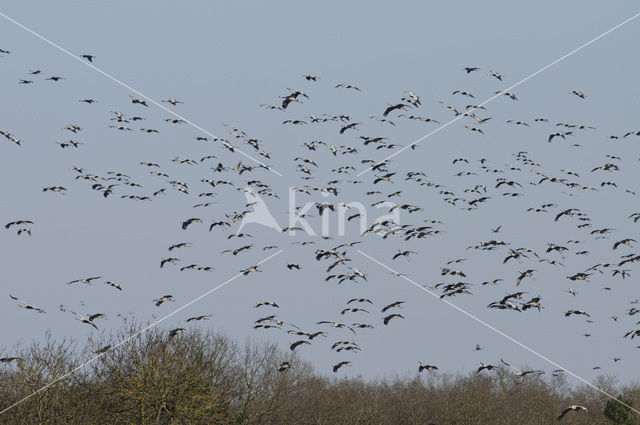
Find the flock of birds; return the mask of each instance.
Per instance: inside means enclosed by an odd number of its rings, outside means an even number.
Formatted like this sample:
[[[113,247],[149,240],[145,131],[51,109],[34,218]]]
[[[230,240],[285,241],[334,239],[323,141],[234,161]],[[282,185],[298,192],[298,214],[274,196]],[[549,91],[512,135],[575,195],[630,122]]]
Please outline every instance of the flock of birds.
[[[481,183],[471,184],[461,194],[429,178],[424,170],[403,171],[398,160],[377,160],[365,158],[369,153],[394,151],[402,145],[390,142],[385,131],[410,120],[438,124],[442,121],[419,113],[424,107],[422,97],[409,90],[393,102],[375,107],[379,113],[368,117],[384,129],[373,135],[361,133],[365,123],[345,114],[332,114],[295,116],[300,104],[312,102],[314,88],[322,83],[317,75],[302,75],[310,93],[290,88],[272,102],[260,105],[272,114],[288,115],[281,121],[284,126],[327,125],[335,127],[336,143],[314,140],[304,141],[294,160],[301,184],[293,189],[300,193],[339,197],[346,185],[362,185],[364,199],[374,199],[373,207],[403,198],[403,190],[410,185],[431,190],[451,207],[468,211],[477,210],[497,198],[525,197],[527,186],[558,184],[565,191],[566,205],[551,203],[529,207],[527,213],[549,216],[549,223],[562,222],[581,230],[585,240],[554,241],[541,248],[517,247],[498,239],[488,239],[467,247],[464,251],[495,251],[495,265],[518,263],[523,266],[517,277],[502,276],[475,284],[479,288],[502,285],[514,288],[486,307],[521,314],[531,311],[540,314],[545,307],[543,295],[517,289],[529,287],[540,267],[552,267],[570,285],[589,281],[592,277],[608,273],[612,282],[630,278],[640,255],[633,252],[634,235],[621,235],[612,227],[595,227],[588,213],[570,205],[572,196],[582,191],[594,192],[608,188],[619,189],[613,177],[602,178],[599,185],[592,187],[580,182],[584,174],[613,176],[622,168],[623,158],[607,154],[604,162],[586,170],[559,169],[560,174],[550,171],[523,151],[512,154],[517,164],[494,168],[486,158],[479,159],[476,167],[472,158],[459,157],[448,160],[459,169],[455,177],[477,176]],[[176,225],[187,234],[197,227],[219,235],[220,242],[230,244],[236,239],[251,240],[251,234],[234,231],[262,197],[281,199],[281,194],[256,173],[269,176],[271,155],[263,141],[234,126],[228,126],[230,136],[226,138],[203,135],[195,137],[195,142],[208,144],[220,151],[200,158],[176,157],[166,159],[180,166],[201,168],[211,165],[198,181],[179,181],[157,162],[139,161],[140,170],[109,171],[101,175],[75,165],[69,183],[44,185],[41,190],[54,196],[67,194],[71,181],[81,181],[103,198],[117,197],[143,202],[150,202],[171,192],[180,192],[186,202],[197,200],[193,208],[204,213],[176,218]],[[351,364],[362,348],[357,339],[359,332],[391,327],[405,318],[402,311],[405,300],[388,300],[378,305],[370,298],[361,297],[348,300],[334,312],[345,320],[316,320],[314,329],[305,329],[278,316],[279,304],[274,300],[257,300],[254,308],[270,312],[252,322],[255,330],[280,329],[292,338],[288,348],[292,351],[329,339],[329,349],[348,357],[331,366],[334,373]],[[353,248],[368,238],[392,239],[401,244],[411,240],[432,238],[447,232],[444,221],[422,217],[423,207],[404,201],[391,204],[390,212],[397,210],[403,214],[402,224],[390,219],[373,222],[361,235],[361,239],[319,248],[314,246],[309,260],[326,264],[325,282],[366,284],[368,274],[354,264]],[[439,103],[455,118],[464,120],[463,128],[484,138],[488,134],[487,123],[499,119],[488,115],[489,107],[474,103],[476,96],[467,90],[457,89],[451,92],[452,101]],[[463,269],[466,258],[451,258],[441,269],[440,276],[445,281],[425,287],[443,299],[471,295],[473,281]],[[149,135],[160,134],[163,128],[141,125],[150,106],[145,99],[130,95],[129,101],[136,112],[110,111],[104,123],[115,132],[140,132]],[[584,124],[553,123],[546,117],[539,116],[527,121],[520,119],[504,120],[505,124],[525,128],[540,127],[548,131],[543,143],[565,142],[595,128]],[[180,271],[214,272],[214,266],[180,261],[193,247],[192,242],[167,242],[168,255],[158,259],[159,268],[178,267]],[[585,269],[563,272],[567,255],[589,256],[590,244],[604,243],[610,244],[610,256]],[[38,68],[17,79],[20,85],[66,84],[66,78],[56,75],[47,76]],[[225,209],[213,201],[224,190],[236,190],[257,201]],[[279,246],[254,243],[231,245],[219,253],[223,256],[244,257],[248,252],[276,250]],[[37,238],[36,224],[27,216],[7,222],[4,228],[22,237]],[[72,122],[61,127],[71,136],[68,140],[56,142],[61,149],[82,149],[84,142],[78,140],[85,126]],[[543,370],[520,370],[501,359],[499,364],[480,363],[477,374],[506,368],[519,377],[544,374]],[[123,293],[126,286],[97,275],[70,280],[67,285],[90,285],[99,281]],[[131,177],[143,169],[153,176],[162,187],[148,192]],[[77,320],[98,331],[97,321],[107,319],[103,313],[83,314],[71,311]],[[387,258],[389,262],[407,261],[420,255],[418,251],[398,248]],[[318,215],[334,214],[344,203],[324,201],[315,203]],[[21,308],[42,314],[46,311],[12,293],[8,296]],[[329,169],[337,177],[322,184],[309,185],[320,169]],[[588,312],[573,306],[562,313],[566,317],[582,317],[588,325],[593,319]],[[176,301],[173,294],[160,295],[148,301],[158,307]],[[640,300],[629,300],[629,308],[621,314],[638,319]],[[18,147],[29,142],[2,128],[6,141]],[[608,139],[622,141],[640,135],[640,130],[628,129]],[[293,243],[299,247],[328,244],[329,237],[315,240],[300,240]],[[329,88],[361,94],[362,90],[353,84],[340,83]],[[640,328],[628,326],[619,336],[632,340],[640,335]],[[418,360],[418,372],[437,373],[438,367]],[[251,156],[259,159],[248,164],[235,158],[246,148]],[[588,411],[584,406],[572,405],[563,410],[558,420],[571,412]],[[581,103],[590,98],[578,89],[567,92]],[[186,318],[185,323],[207,321],[212,315],[204,314]],[[244,275],[261,272],[259,263],[239,270]],[[302,271],[304,264],[288,263],[283,266],[291,273]],[[169,339],[178,338],[188,328],[178,327],[169,331]],[[571,285],[566,290],[570,300],[579,302],[578,291]],[[640,210],[624,213],[629,221],[640,222]],[[173,116],[163,120],[165,125],[185,124],[183,119]],[[495,91],[513,102],[521,101],[513,92]],[[161,101],[177,108],[184,103],[172,97]],[[296,235],[304,229],[286,226],[281,232]],[[284,361],[277,369],[283,373],[296,365]],[[500,83],[504,77],[492,69],[487,75]],[[358,164],[372,172],[355,178]],[[98,99],[77,99],[91,109]],[[0,363],[20,363],[18,357],[3,357]],[[483,71],[477,67],[466,67],[466,75]],[[362,217],[359,211],[348,216],[347,223]],[[105,345],[94,352],[100,355],[113,347]],[[302,217],[311,216],[298,206],[295,213]],[[83,59],[94,63],[95,55],[83,54]],[[454,100],[465,100],[465,106],[452,106]],[[0,48],[4,60],[12,53]],[[344,164],[347,155],[359,160]],[[635,197],[633,189],[626,188],[625,193]],[[488,230],[493,234],[500,234],[499,227]],[[614,291],[613,282],[605,290]],[[614,314],[611,319],[618,323],[619,317]],[[477,344],[475,352],[484,350]]]

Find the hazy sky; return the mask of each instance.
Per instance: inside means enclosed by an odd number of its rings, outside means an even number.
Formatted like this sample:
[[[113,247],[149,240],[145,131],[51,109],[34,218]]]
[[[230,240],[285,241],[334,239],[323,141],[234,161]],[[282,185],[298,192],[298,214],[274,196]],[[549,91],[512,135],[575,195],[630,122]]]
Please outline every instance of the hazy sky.
[[[604,373],[625,382],[638,379],[639,343],[622,337],[640,318],[625,314],[639,296],[637,267],[629,263],[630,278],[611,277],[613,266],[594,273],[589,282],[572,282],[565,278],[599,263],[619,263],[620,256],[637,252],[629,246],[611,250],[614,241],[638,237],[638,225],[626,217],[640,210],[638,183],[640,137],[623,135],[640,129],[638,85],[640,21],[633,21],[514,89],[518,102],[501,95],[477,115],[493,119],[481,126],[466,117],[394,158],[388,166],[393,181],[373,185],[374,171],[358,176],[364,159],[381,160],[396,151],[364,146],[359,136],[387,136],[389,143],[406,146],[439,126],[389,115],[396,126],[372,120],[409,90],[421,96],[422,107],[405,112],[446,122],[455,117],[440,101],[460,109],[487,99],[639,12],[633,1],[617,2],[615,8],[601,2],[447,2],[392,5],[387,2],[187,2],[31,2],[6,4],[0,11],[74,54],[93,54],[95,66],[157,102],[174,96],[184,104],[163,105],[254,156],[255,149],[231,134],[229,124],[258,139],[271,158],[258,157],[283,176],[259,168],[244,174],[210,171],[219,161],[229,167],[253,161],[222,148],[219,142],[197,142],[193,137],[206,135],[189,125],[164,122],[173,116],[160,108],[131,104],[132,92],[5,19],[0,17],[0,48],[12,51],[0,56],[1,113],[0,128],[23,140],[22,147],[0,139],[0,223],[29,218],[32,236],[16,235],[17,228],[0,232],[3,298],[1,311],[3,356],[17,343],[43,338],[47,328],[56,336],[83,339],[96,330],[75,320],[71,310],[84,314],[105,313],[108,319],[95,321],[102,331],[119,328],[119,313],[147,321],[162,317],[273,253],[261,247],[276,244],[283,252],[261,266],[262,272],[237,279],[161,324],[167,328],[209,326],[242,341],[253,338],[279,342],[284,350],[296,339],[283,330],[253,330],[253,320],[272,314],[307,331],[328,330],[329,336],[295,350],[324,374],[341,359],[354,362],[340,374],[379,377],[416,372],[418,359],[450,372],[474,370],[481,362],[497,364],[500,358],[550,372],[556,368],[357,253],[356,248],[425,286],[467,280],[472,295],[459,295],[448,300],[589,381]],[[399,237],[360,236],[357,220],[349,221],[346,238],[336,236],[337,215],[330,215],[332,240],[282,234],[252,223],[242,230],[254,237],[226,239],[236,229],[207,231],[209,224],[245,207],[245,195],[236,189],[255,179],[268,183],[281,199],[263,197],[277,220],[285,227],[289,186],[325,186],[333,179],[341,180],[338,196],[296,194],[299,206],[308,201],[374,203],[401,189],[397,202],[417,205],[425,211],[401,215],[401,223],[420,226],[428,219],[441,220],[439,235],[406,241]],[[315,261],[314,250],[357,240],[364,242],[348,250],[349,265],[368,274],[368,282],[324,282],[329,261]],[[73,165],[107,178],[109,172],[123,172],[143,188],[118,186],[107,200],[76,175]],[[543,311],[512,312],[486,309],[489,303],[517,290],[526,291],[525,300],[541,294]],[[504,240],[512,249],[526,247],[565,266],[540,263],[535,256],[502,264],[509,248],[487,251],[466,249],[490,239]],[[361,126],[339,135],[340,122],[309,123],[308,114],[346,114]],[[279,104],[290,88],[302,90],[310,96],[282,111],[265,110],[260,104]],[[376,327],[352,333],[315,325],[320,320],[369,323]],[[357,148],[358,154],[333,154],[321,145],[315,153],[300,145],[315,140]],[[400,319],[383,326],[381,307],[397,300],[406,301]],[[135,130],[127,133],[111,128],[112,110],[146,119],[124,124]],[[576,216],[553,221],[555,213],[577,207],[591,219],[591,228],[579,228]],[[348,299],[368,297],[376,304],[363,306],[372,313],[340,313]],[[548,144],[550,133],[573,130],[554,125],[561,122],[594,126]],[[467,212],[465,202],[483,195],[463,191],[485,183],[490,200]],[[302,180],[294,157],[309,157],[317,163],[311,180]],[[356,339],[362,352],[332,353],[329,345],[342,339]],[[535,184],[545,175],[593,187],[598,191],[573,189],[558,183]],[[439,275],[448,259],[468,259],[448,267],[465,271],[466,279]],[[421,171],[440,188],[404,181],[408,171]],[[9,292],[45,310],[45,315],[17,308]],[[170,179],[151,175],[140,161],[157,162]],[[171,162],[175,157],[199,159],[207,155],[218,157],[192,166]],[[562,314],[571,308],[589,312],[594,323]],[[192,263],[216,268],[213,273],[178,270]],[[569,247],[567,254],[544,253],[548,242]],[[188,182],[189,195],[172,190],[168,180]],[[185,325],[186,317],[212,313],[211,321]],[[230,180],[236,185],[211,188],[202,178]],[[494,187],[500,177],[520,182],[522,188]],[[155,307],[151,300],[171,293],[177,302]],[[516,288],[516,276],[529,268],[537,273]],[[90,286],[65,282],[92,276],[104,277]],[[275,300],[281,309],[252,308],[260,300]],[[255,248],[235,256],[221,251],[250,244]],[[438,191],[451,191],[462,200],[451,206]],[[192,216],[205,221],[181,231],[180,223]],[[618,165],[620,171],[590,171],[610,161]],[[66,195],[41,191],[43,186],[66,186]],[[596,239],[590,230],[613,228],[607,239]],[[545,203],[558,204],[547,213],[526,212]],[[124,194],[153,197],[152,203],[119,198]],[[63,150],[55,143],[72,139],[84,144]],[[175,256],[182,261],[159,269],[160,259]],[[398,249],[418,252],[408,258],[391,259]],[[524,152],[537,166],[516,161],[516,152]],[[168,252],[169,244],[191,242],[191,247]],[[356,84],[362,91],[334,88],[338,83]],[[70,123],[83,127],[77,135],[62,129]],[[331,172],[341,166],[354,166],[349,175]],[[455,89],[471,92],[476,99],[451,94]],[[108,280],[122,284],[123,292],[102,284]],[[306,120],[307,125],[282,125],[288,119]],[[480,168],[483,157],[487,167],[505,171],[491,174]],[[287,271],[286,263],[299,263],[302,271]],[[487,75],[492,69],[504,75],[502,82]],[[482,286],[480,282],[502,278],[500,285]],[[481,127],[485,135],[469,131],[464,125]],[[569,94],[572,89],[585,92],[585,100]],[[317,82],[304,80],[303,73],[320,76]],[[526,121],[530,127],[508,124],[507,120]],[[503,192],[520,192],[521,197],[502,197]],[[215,202],[207,208],[192,208],[200,202]],[[145,134],[140,128],[159,129],[159,134]],[[308,221],[318,230],[321,223],[316,216]],[[216,192],[211,200],[197,195],[203,192]],[[302,247],[290,244],[296,241],[316,242]],[[52,75],[65,77],[57,82],[44,80]],[[534,123],[535,117],[546,117],[549,123]],[[563,174],[561,170],[574,170],[580,177]],[[77,101],[88,98],[98,101],[91,105]],[[164,186],[166,195],[151,196]],[[482,68],[467,75],[467,66]],[[451,164],[461,156],[470,162]],[[342,265],[331,273],[350,271]],[[455,176],[467,170],[477,175]],[[600,185],[613,180],[618,187]],[[378,189],[383,195],[364,195]]]

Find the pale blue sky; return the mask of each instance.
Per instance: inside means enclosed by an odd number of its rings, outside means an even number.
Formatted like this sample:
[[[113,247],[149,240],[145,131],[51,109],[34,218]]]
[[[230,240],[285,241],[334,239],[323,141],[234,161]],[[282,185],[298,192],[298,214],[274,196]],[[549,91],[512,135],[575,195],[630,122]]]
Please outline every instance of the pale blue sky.
[[[300,248],[289,244],[296,239],[254,225],[243,229],[254,238],[226,240],[227,231],[206,232],[210,221],[244,208],[244,194],[222,186],[208,210],[192,208],[209,189],[200,179],[211,177],[214,161],[191,167],[170,162],[176,156],[194,158],[215,154],[226,166],[251,162],[216,146],[193,141],[202,133],[187,125],[169,125],[166,111],[131,104],[128,90],[0,17],[0,47],[13,52],[0,58],[1,128],[24,140],[21,147],[0,140],[0,223],[22,218],[33,220],[32,237],[17,236],[13,230],[0,232],[4,296],[1,309],[4,355],[15,343],[41,339],[48,328],[56,335],[82,339],[95,330],[74,320],[70,311],[107,314],[108,320],[96,322],[102,330],[120,327],[119,313],[131,313],[143,321],[159,318],[269,255],[259,248],[276,244],[285,251],[261,267],[265,272],[240,278],[166,322],[167,327],[184,326],[184,318],[213,313],[213,320],[196,325],[217,328],[238,339],[259,338],[280,342],[285,350],[294,339],[283,331],[253,331],[252,321],[271,312],[252,308],[258,300],[273,299],[281,306],[277,316],[310,331],[323,329],[314,323],[321,320],[372,323],[376,329],[357,332],[362,353],[331,353],[331,342],[353,338],[349,331],[332,330],[328,338],[296,350],[323,373],[340,360],[354,361],[340,374],[379,377],[415,372],[418,359],[450,372],[474,370],[481,361],[496,364],[500,359],[549,371],[555,368],[350,250],[351,265],[369,274],[367,284],[324,282],[326,263],[313,260],[313,250],[362,239],[359,249],[426,285],[442,282],[440,271],[448,259],[462,258],[472,294],[449,300],[590,381],[602,372],[625,381],[637,379],[638,342],[621,338],[640,319],[624,315],[639,294],[635,266],[627,280],[596,272],[590,283],[569,281],[566,277],[600,262],[618,262],[620,255],[636,252],[628,247],[610,250],[614,240],[637,237],[639,227],[626,217],[638,210],[638,199],[624,189],[638,190],[638,137],[611,142],[608,137],[640,129],[637,113],[640,103],[637,86],[639,21],[630,23],[513,90],[520,101],[498,98],[478,115],[494,117],[483,128],[484,136],[467,131],[462,120],[393,159],[394,183],[372,185],[373,173],[362,175],[363,185],[340,184],[341,194],[329,200],[373,202],[382,198],[363,195],[366,190],[403,191],[401,202],[422,206],[424,213],[402,216],[403,223],[419,224],[425,219],[442,219],[444,234],[417,241],[358,236],[354,221],[348,238],[322,241]],[[273,213],[284,225],[287,187],[357,178],[329,171],[347,164],[362,170],[361,158],[381,159],[392,151],[363,147],[358,135],[387,136],[392,144],[407,145],[438,126],[393,117],[396,127],[370,120],[410,90],[421,96],[422,108],[409,112],[446,122],[454,117],[439,101],[463,108],[470,100],[450,93],[458,89],[470,91],[478,104],[638,12],[635,3],[568,2],[412,3],[365,2],[278,3],[60,2],[9,3],[0,11],[75,54],[95,54],[94,65],[155,100],[175,97],[185,103],[172,109],[216,135],[230,138],[228,123],[261,140],[281,178],[262,169],[240,176],[230,173],[214,176],[241,184],[255,177],[269,183],[283,200],[266,199]],[[464,249],[494,237],[542,253],[549,241],[572,248],[563,261],[567,267],[554,267],[531,259],[501,264],[508,250],[485,252]],[[492,199],[474,212],[445,204],[437,190],[403,182],[405,173],[417,169],[461,198],[472,199],[463,189],[486,183]],[[489,310],[486,305],[515,290],[515,277],[529,267],[539,272],[516,289],[542,296],[543,311],[512,312]],[[109,170],[127,173],[142,189],[120,187],[106,201],[70,170],[75,164],[104,177]],[[579,208],[591,217],[593,228],[614,228],[609,240],[598,240],[569,217],[554,223],[552,214],[528,214],[525,209],[549,202],[565,208]],[[560,169],[579,171],[579,183],[601,190],[581,191],[550,183],[528,185],[539,178],[512,155],[524,150],[547,176],[566,177]],[[325,113],[348,114],[362,129],[339,136],[337,123],[284,126],[281,121]],[[163,178],[151,176],[140,161],[158,162],[170,177],[190,183],[190,196],[172,190]],[[283,112],[265,110],[260,103],[276,104],[289,88],[302,89],[311,97]],[[332,156],[326,149],[311,153],[299,145],[317,138],[330,144],[356,146],[360,154]],[[112,110],[145,117],[129,135],[109,128]],[[575,136],[550,144],[545,140],[559,122],[593,125],[596,130],[574,130]],[[365,296],[375,301],[370,314],[339,315],[348,299]],[[177,267],[158,268],[161,257],[181,257],[180,267],[192,263],[215,266],[213,273],[179,271]],[[499,176],[519,181],[525,197],[504,199],[494,187]],[[408,301],[400,312],[407,318],[383,327],[381,307],[396,300]],[[311,181],[300,180],[294,157],[311,157],[321,166]],[[147,203],[118,198],[122,193],[148,195],[165,186],[168,194]],[[16,308],[8,292],[48,311],[44,316]],[[605,154],[620,156],[620,172],[589,171],[611,160]],[[490,168],[521,167],[523,172],[485,173],[479,168],[482,157]],[[234,257],[219,251],[253,243],[258,249]],[[594,323],[561,314],[570,308],[589,311]],[[92,276],[105,277],[91,286],[64,285],[70,280]],[[397,247],[419,252],[414,258],[391,261]],[[72,137],[84,143],[77,149],[62,149],[54,143]],[[69,189],[65,196],[40,191],[43,185],[61,185]],[[150,300],[171,293],[177,302],[157,307]],[[206,221],[181,231],[179,223],[192,216]],[[167,246],[184,240],[194,246],[169,253]],[[75,123],[84,128],[77,136],[60,128]],[[363,92],[334,88],[337,83],[353,83]],[[480,282],[503,277],[501,286],[483,287]],[[123,293],[102,284],[105,279],[120,282]],[[527,121],[531,128],[507,125],[509,119]],[[492,69],[505,75],[502,83],[486,75]],[[247,153],[254,151],[238,138],[231,141]],[[287,262],[300,263],[303,271],[287,271]],[[138,132],[139,127],[158,128],[160,135]],[[615,180],[619,188],[599,187],[604,180]],[[568,94],[571,89],[585,92],[585,101]],[[306,73],[321,77],[315,84],[300,77]],[[452,158],[463,156],[471,163],[451,165]],[[479,66],[481,71],[467,75],[464,66]],[[459,171],[474,171],[478,176],[455,177]],[[66,77],[60,82],[44,81],[53,74]],[[547,117],[550,124],[533,124],[537,116]],[[99,101],[91,106],[77,101],[85,97]],[[585,242],[577,247],[565,243],[572,238]],[[579,292],[575,298],[565,291],[571,286]],[[17,84],[22,78],[34,80],[32,85]],[[579,250],[590,250],[590,256],[575,256]],[[497,236],[488,229],[503,224]],[[473,352],[476,343],[486,350]]]

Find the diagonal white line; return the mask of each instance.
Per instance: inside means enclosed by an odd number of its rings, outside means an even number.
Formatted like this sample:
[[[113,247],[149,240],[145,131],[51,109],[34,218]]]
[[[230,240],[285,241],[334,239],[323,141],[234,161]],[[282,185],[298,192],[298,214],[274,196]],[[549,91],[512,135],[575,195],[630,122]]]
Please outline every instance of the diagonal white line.
[[[619,28],[638,17],[640,13],[638,13],[622,22],[573,50],[545,66],[505,89],[500,91],[496,94],[477,106],[483,106],[512,89],[518,86],[544,71],[574,54]],[[465,114],[460,114],[455,118],[439,127],[396,152],[390,155],[384,159],[360,172],[357,176],[360,176],[370,170],[374,167],[394,157],[409,148],[413,147],[418,143],[434,134],[435,134],[467,115]]]
[[[219,139],[220,138],[184,117],[167,108],[161,104],[123,82],[70,52],[57,44],[13,19],[1,12],[0,11],[0,16],[11,22],[30,33],[52,46],[65,53],[81,63],[131,91],[132,92],[172,115],[182,120],[191,126],[197,129],[203,133],[215,139]],[[234,146],[233,148],[247,158],[265,167],[282,178],[282,174],[265,164],[259,160],[244,152],[240,149]]]
[[[153,323],[121,341],[104,352],[94,357],[55,379],[29,395],[0,411],[1,415],[37,394],[49,388],[58,382],[66,378],[110,352],[123,345],[167,319],[171,317],[205,297],[230,283],[243,274],[242,271],[231,278],[208,291],[170,313]],[[260,265],[268,261],[279,254],[284,250],[279,251],[255,264]]]
[[[432,296],[454,308],[474,320],[516,344],[535,355],[558,368],[563,370],[575,378],[592,388],[632,410],[636,413],[640,414],[640,410],[637,410],[616,398],[600,388],[594,385],[567,369],[527,346],[470,313],[450,302],[426,289],[421,285],[409,278],[358,249],[357,252],[403,279]]]

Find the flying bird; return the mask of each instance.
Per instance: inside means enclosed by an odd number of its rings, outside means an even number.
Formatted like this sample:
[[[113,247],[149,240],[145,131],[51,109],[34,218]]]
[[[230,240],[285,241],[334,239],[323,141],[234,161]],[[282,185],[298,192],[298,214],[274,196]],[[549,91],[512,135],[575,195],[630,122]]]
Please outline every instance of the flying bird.
[[[202,220],[199,218],[190,218],[181,223],[181,226],[182,230],[187,230],[188,226],[194,223],[202,223]]]
[[[434,365],[426,364],[424,364],[420,361],[418,361],[419,365],[418,372],[421,372],[425,370],[430,371],[434,371],[438,370],[438,367]]]
[[[349,84],[339,84],[334,87],[339,88],[344,88],[353,89],[357,91],[361,91],[359,88],[353,85]]]
[[[398,314],[394,313],[383,318],[383,321],[384,325],[388,325],[391,320],[395,318],[403,318],[405,317],[400,314]]]
[[[293,351],[299,346],[305,344],[309,345],[311,343],[305,340],[300,340],[295,342],[290,345],[290,350]]]
[[[79,279],[73,280],[66,283],[69,284],[78,283],[91,284],[93,280],[101,279],[101,277],[99,276],[97,277],[92,277]]]
[[[45,313],[45,311],[40,308],[34,306],[30,304],[25,301],[18,298],[10,294],[10,298],[19,302],[20,304],[17,306],[28,310],[33,310],[39,313]]]
[[[590,413],[587,408],[579,405],[570,405],[561,412],[557,419],[559,422],[567,413],[572,412],[577,412],[582,411],[590,414]]]
[[[175,302],[172,295],[165,295],[157,299],[153,300],[156,306],[159,306],[165,302]]]
[[[406,106],[406,104],[400,103],[397,104],[389,105],[385,110],[383,114],[383,117],[387,117],[389,113],[393,111],[394,110],[404,110],[404,109]]]
[[[332,369],[334,373],[338,372],[339,369],[344,366],[350,366],[352,362],[348,361],[341,361],[333,366]]]

